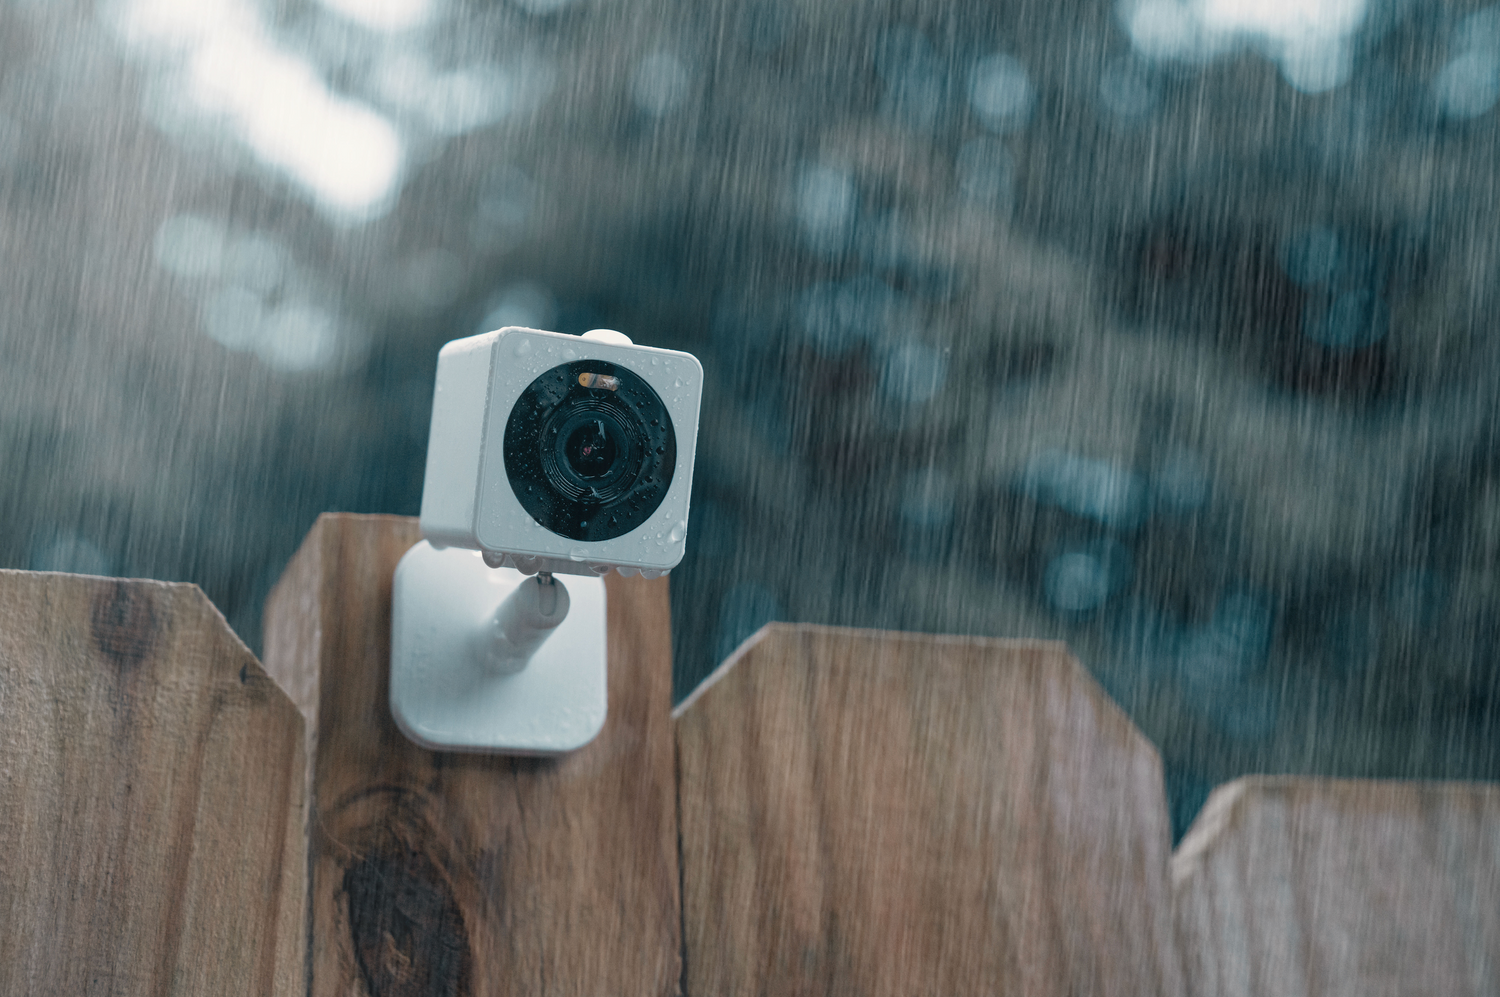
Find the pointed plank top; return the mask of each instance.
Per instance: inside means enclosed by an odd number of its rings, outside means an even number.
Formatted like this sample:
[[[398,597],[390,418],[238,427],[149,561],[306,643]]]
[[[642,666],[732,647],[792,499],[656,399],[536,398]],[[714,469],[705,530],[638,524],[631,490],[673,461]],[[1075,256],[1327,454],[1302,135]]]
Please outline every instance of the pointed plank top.
[[[0,708],[8,731],[0,746],[0,989],[9,993],[290,993],[301,987],[304,944],[303,727],[296,711],[196,585],[0,570]]]
[[[1256,776],[1216,788],[1173,859],[1174,892],[1187,969],[1195,992],[1226,994],[1275,993],[1485,995],[1500,992],[1500,850],[1500,785]]]
[[[748,642],[677,712],[688,993],[861,993],[1175,993],[1181,990],[1170,931],[1167,870],[1170,836],[1157,753],[1060,643],[925,636],[777,623]]]

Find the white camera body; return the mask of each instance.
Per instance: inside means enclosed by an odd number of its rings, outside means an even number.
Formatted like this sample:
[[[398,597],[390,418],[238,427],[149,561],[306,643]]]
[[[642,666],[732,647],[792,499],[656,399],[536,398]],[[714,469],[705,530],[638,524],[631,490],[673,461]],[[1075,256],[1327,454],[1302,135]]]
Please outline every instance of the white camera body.
[[[420,521],[424,539],[405,553],[393,575],[390,698],[393,719],[410,740],[430,750],[553,755],[582,748],[603,729],[607,714],[608,612],[604,573],[660,576],[683,558],[703,376],[698,360],[686,353],[635,346],[621,333],[598,329],[581,337],[511,327],[448,343],[439,358]],[[563,584],[556,574],[586,575]]]
[[[622,334],[599,330],[580,337],[514,326],[448,343],[439,356],[420,519],[421,534],[434,546],[482,550],[487,563],[522,571],[598,576],[615,567],[623,575],[661,576],[679,563],[684,554],[703,376],[701,365],[691,354],[634,345]]]

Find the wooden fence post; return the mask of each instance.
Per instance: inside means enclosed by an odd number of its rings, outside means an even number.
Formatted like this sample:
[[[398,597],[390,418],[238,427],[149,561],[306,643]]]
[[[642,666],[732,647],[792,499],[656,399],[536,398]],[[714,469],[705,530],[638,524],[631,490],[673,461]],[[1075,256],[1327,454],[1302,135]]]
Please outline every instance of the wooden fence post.
[[[679,910],[670,718],[670,638],[666,580],[608,578],[609,717],[598,739],[574,754],[550,760],[436,753],[407,742],[391,720],[388,703],[391,580],[399,557],[418,539],[417,520],[384,516],[325,515],[319,519],[267,603],[266,668],[294,694],[316,742],[311,781],[311,992],[316,995],[623,994],[670,994],[680,981]]]
[[[297,994],[304,987],[304,728],[297,712],[195,585],[0,570],[0,888],[0,994]]]
[[[677,710],[687,992],[701,996],[738,994],[898,995],[1021,994],[1173,995],[1183,992],[1169,906],[1170,831],[1158,754],[1060,644],[937,637],[778,624],[762,630]]]
[[[1192,993],[1205,995],[1274,995],[1483,997],[1500,993],[1500,787],[1478,784],[1251,777],[1218,788],[1172,859],[1177,913]]]

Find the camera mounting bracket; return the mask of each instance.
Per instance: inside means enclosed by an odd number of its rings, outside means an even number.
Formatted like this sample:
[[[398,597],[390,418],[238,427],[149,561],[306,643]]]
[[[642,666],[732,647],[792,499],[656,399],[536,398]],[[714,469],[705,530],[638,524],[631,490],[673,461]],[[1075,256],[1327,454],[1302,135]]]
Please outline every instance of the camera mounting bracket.
[[[398,564],[393,583],[390,706],[398,726],[409,739],[430,750],[554,756],[584,746],[601,730],[607,713],[607,643],[605,586],[600,577],[569,575],[559,610],[566,615],[543,639],[526,660],[496,650],[502,605],[523,585],[536,585],[535,578],[510,568],[489,568],[479,551],[435,547],[424,540],[411,548]]]

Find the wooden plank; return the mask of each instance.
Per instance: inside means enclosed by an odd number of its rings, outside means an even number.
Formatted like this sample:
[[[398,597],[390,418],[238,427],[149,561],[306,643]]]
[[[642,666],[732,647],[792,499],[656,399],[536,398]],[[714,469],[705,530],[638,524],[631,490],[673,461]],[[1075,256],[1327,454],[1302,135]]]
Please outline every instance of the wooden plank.
[[[303,725],[296,711],[195,585],[0,570],[0,877],[0,994],[293,994],[303,988],[305,891]]]
[[[1383,995],[1463,997],[1500,994],[1500,786],[1252,776],[1216,789],[1173,859],[1174,892],[1187,972],[1193,993],[1208,995],[1301,995],[1377,997]]]
[[[695,995],[742,994],[1176,994],[1182,991],[1169,905],[1170,832],[1158,755],[1060,644],[951,638],[774,624],[734,654],[677,712],[687,993]]]
[[[399,557],[419,538],[415,519],[330,514],[319,519],[267,603],[267,666],[298,697],[315,735],[311,844],[312,994],[432,995],[483,994],[666,994],[675,991],[680,974],[678,885],[670,718],[671,667],[667,582],[609,577],[609,719],[596,741],[556,761],[435,753],[409,743],[393,724],[387,703],[391,579]]]

